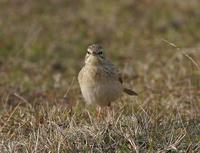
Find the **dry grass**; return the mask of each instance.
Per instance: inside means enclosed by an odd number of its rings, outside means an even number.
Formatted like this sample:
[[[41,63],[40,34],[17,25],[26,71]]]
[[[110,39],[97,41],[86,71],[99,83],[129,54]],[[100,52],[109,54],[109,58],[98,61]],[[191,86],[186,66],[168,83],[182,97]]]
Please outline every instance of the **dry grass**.
[[[161,1],[144,0],[140,1],[122,0],[116,2],[108,1],[102,1],[92,2],[91,0],[77,1],[52,0],[48,1],[26,1],[20,0],[10,1],[2,0],[0,4],[0,102],[0,152],[161,152],[200,152],[200,47],[199,43],[200,39],[200,13],[198,0],[184,1],[177,1],[167,0]],[[96,118],[96,108],[84,106],[83,100],[78,86],[76,76],[81,67],[87,45],[94,42],[101,43],[107,49],[107,54],[122,71],[126,85],[138,91],[140,95],[136,98],[124,96],[117,103],[113,104],[109,114],[105,108],[100,119]]]

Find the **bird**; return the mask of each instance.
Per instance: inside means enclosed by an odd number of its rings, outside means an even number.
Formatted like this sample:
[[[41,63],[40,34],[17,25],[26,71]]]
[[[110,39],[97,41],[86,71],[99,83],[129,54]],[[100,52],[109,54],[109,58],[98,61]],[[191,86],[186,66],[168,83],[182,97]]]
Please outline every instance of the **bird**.
[[[82,95],[87,105],[97,105],[101,107],[108,106],[110,106],[112,102],[117,100],[118,99],[122,96],[123,92],[129,95],[135,96],[139,95],[134,91],[132,90],[125,87],[124,87],[122,78],[120,73],[116,66],[111,63],[105,56],[104,53],[104,49],[101,45],[97,44],[92,44],[87,48],[87,52],[85,58],[85,63],[78,75],[78,80]]]

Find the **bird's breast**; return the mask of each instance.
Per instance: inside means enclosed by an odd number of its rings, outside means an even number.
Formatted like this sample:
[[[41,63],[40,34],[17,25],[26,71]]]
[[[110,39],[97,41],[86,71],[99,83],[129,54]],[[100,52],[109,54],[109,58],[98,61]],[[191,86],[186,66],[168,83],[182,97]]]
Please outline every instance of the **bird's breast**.
[[[92,67],[89,67],[85,66],[81,71],[79,75],[80,75],[79,79],[79,83],[83,84],[92,85],[97,84],[95,83],[103,82],[107,79],[108,79],[107,75],[105,73],[102,68],[94,67],[90,66]]]
[[[87,69],[87,66],[86,68],[82,69],[79,75],[79,82],[83,96],[87,103],[90,104],[96,103],[100,105],[107,105],[112,101],[118,98],[121,94],[123,89],[121,83],[116,79],[112,77],[111,77],[102,69],[93,68]]]

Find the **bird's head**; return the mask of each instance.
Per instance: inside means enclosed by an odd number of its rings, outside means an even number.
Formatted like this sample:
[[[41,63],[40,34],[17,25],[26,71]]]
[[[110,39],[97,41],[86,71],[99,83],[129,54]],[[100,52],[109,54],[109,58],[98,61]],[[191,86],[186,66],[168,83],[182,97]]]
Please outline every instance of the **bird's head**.
[[[90,45],[87,49],[87,53],[85,57],[85,62],[86,64],[90,64],[97,65],[102,63],[104,59],[103,48],[98,44],[94,44]]]

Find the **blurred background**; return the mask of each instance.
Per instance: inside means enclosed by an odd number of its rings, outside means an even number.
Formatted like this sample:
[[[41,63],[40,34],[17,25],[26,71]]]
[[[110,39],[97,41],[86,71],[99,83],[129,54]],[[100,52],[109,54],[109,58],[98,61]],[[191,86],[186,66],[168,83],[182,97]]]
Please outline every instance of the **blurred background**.
[[[70,88],[71,92],[70,97],[77,99],[77,92],[80,96],[76,78],[79,71],[82,66],[87,46],[93,43],[100,43],[105,49],[107,55],[122,71],[127,84],[141,92],[150,92],[161,93],[164,91],[184,91],[190,88],[192,92],[199,93],[199,74],[198,66],[200,57],[200,15],[200,0],[181,1],[179,0],[126,0],[112,1],[104,0],[100,1],[84,0],[78,0],[74,1],[66,0],[45,0],[41,1],[25,0],[0,0],[0,96],[2,98],[11,93],[17,92],[31,99],[37,95],[45,95],[51,98],[56,96],[61,97]],[[74,82],[73,87],[70,82]]]

